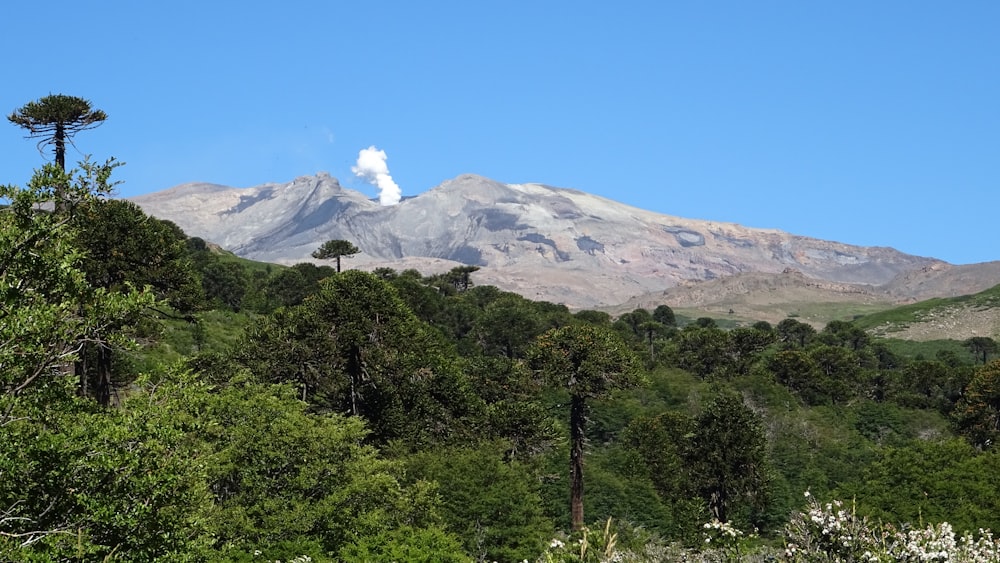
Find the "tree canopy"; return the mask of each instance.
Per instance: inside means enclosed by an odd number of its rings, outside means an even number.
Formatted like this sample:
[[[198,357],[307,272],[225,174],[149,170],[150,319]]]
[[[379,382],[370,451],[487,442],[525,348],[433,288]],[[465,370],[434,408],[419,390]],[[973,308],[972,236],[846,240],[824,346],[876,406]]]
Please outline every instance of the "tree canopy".
[[[55,163],[61,169],[65,170],[65,158],[66,142],[72,143],[73,136],[80,131],[95,128],[107,119],[107,115],[101,110],[92,108],[90,101],[82,98],[60,94],[51,94],[34,101],[30,102],[12,112],[7,118],[10,122],[28,131],[27,138],[40,138],[38,145],[40,151],[49,146],[53,147],[55,155]]]
[[[336,272],[341,272],[341,258],[345,256],[350,256],[356,254],[361,251],[354,244],[346,240],[341,240],[329,240],[323,243],[317,250],[312,253],[312,257],[319,260],[335,259],[336,263]]]

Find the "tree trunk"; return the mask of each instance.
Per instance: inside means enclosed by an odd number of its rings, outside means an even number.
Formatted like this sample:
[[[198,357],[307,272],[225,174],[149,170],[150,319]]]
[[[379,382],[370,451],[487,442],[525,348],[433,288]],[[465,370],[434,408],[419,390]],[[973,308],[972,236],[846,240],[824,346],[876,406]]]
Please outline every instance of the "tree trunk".
[[[57,123],[53,138],[55,149],[55,157],[56,165],[63,171],[65,171],[65,143],[66,135],[63,123]]]
[[[63,123],[57,123],[54,136],[55,154],[56,164],[61,171],[65,172],[65,163],[66,135]],[[69,209],[69,203],[66,198],[67,186],[56,186],[55,197],[55,210],[60,213],[66,213]]]
[[[357,388],[363,376],[363,368],[360,348],[354,345],[349,352],[347,366],[347,370],[349,378],[350,390],[351,414],[357,416],[359,411],[357,404],[358,392]]]
[[[584,525],[583,502],[583,479],[584,434],[586,418],[586,405],[583,397],[574,395],[571,400],[570,426],[571,434],[570,475],[572,529],[576,531],[581,529]]]
[[[338,256],[336,256],[336,269],[337,273],[341,273],[341,258],[338,254]]]
[[[97,360],[96,364],[97,374],[96,396],[98,404],[103,407],[107,407],[111,405],[113,386],[111,370],[111,349],[102,343],[97,346]]]

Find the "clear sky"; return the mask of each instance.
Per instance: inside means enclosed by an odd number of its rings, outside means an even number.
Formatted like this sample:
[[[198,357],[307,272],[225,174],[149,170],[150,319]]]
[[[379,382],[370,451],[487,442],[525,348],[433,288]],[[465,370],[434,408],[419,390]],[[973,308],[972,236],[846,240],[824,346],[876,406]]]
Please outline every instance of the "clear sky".
[[[46,1],[9,0],[2,9],[0,107],[4,114],[52,92],[84,97],[110,115],[104,126],[79,134],[66,160],[114,156],[128,164],[117,173],[123,197],[197,181],[244,187],[327,171],[347,186],[376,197],[377,191],[352,173],[359,151],[373,145],[386,153],[391,175],[405,196],[415,195],[462,173],[475,173],[508,183],[535,182],[583,190],[664,214],[737,223],[859,245],[891,246],[905,252],[963,264],[1000,259],[1000,2],[898,0],[534,1],[377,1],[296,0]],[[0,182],[23,184],[45,160],[14,125],[0,122]]]

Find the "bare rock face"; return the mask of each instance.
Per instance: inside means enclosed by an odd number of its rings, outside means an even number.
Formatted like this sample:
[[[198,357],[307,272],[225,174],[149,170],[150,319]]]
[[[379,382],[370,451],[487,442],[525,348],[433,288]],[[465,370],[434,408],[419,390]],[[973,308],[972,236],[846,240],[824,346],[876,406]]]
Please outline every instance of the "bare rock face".
[[[310,253],[328,239],[347,239],[357,245],[364,254],[350,265],[361,267],[411,265],[423,263],[478,265],[477,282],[493,284],[531,298],[560,302],[577,308],[622,304],[631,297],[664,290],[686,282],[715,279],[748,272],[778,274],[791,268],[807,277],[828,282],[882,286],[906,273],[950,266],[941,261],[904,254],[891,248],[854,246],[792,235],[778,230],[752,229],[735,224],[680,218],[646,211],[582,192],[536,184],[505,184],[474,175],[463,175],[393,206],[381,206],[358,192],[342,188],[337,180],[326,174],[298,178],[289,184],[267,184],[243,190],[207,184],[189,184],[132,199],[152,215],[175,222],[190,235],[202,237],[247,258],[283,263],[310,261]]]

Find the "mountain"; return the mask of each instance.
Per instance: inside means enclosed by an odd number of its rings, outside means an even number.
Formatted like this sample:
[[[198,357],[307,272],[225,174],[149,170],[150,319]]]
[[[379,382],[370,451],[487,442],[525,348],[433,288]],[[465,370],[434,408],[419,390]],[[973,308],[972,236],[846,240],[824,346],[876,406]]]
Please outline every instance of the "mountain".
[[[835,284],[857,284],[875,289],[901,279],[894,299],[907,299],[905,278],[921,279],[920,272],[942,272],[955,267],[941,261],[909,255],[884,247],[862,247],[792,235],[778,230],[748,228],[736,224],[682,218],[647,211],[579,191],[538,184],[506,184],[467,173],[393,206],[382,206],[357,191],[343,188],[336,179],[322,172],[283,184],[273,183],[242,189],[202,183],[188,184],[131,199],[153,216],[173,221],[189,234],[215,242],[239,255],[257,260],[284,263],[311,261],[310,253],[327,239],[347,239],[357,245],[364,253],[347,261],[349,267],[415,267],[425,273],[464,264],[482,266],[475,280],[518,292],[530,298],[561,302],[573,307],[596,307],[620,304],[636,296],[660,292],[679,285],[747,273],[776,274],[792,270],[807,278]]]

